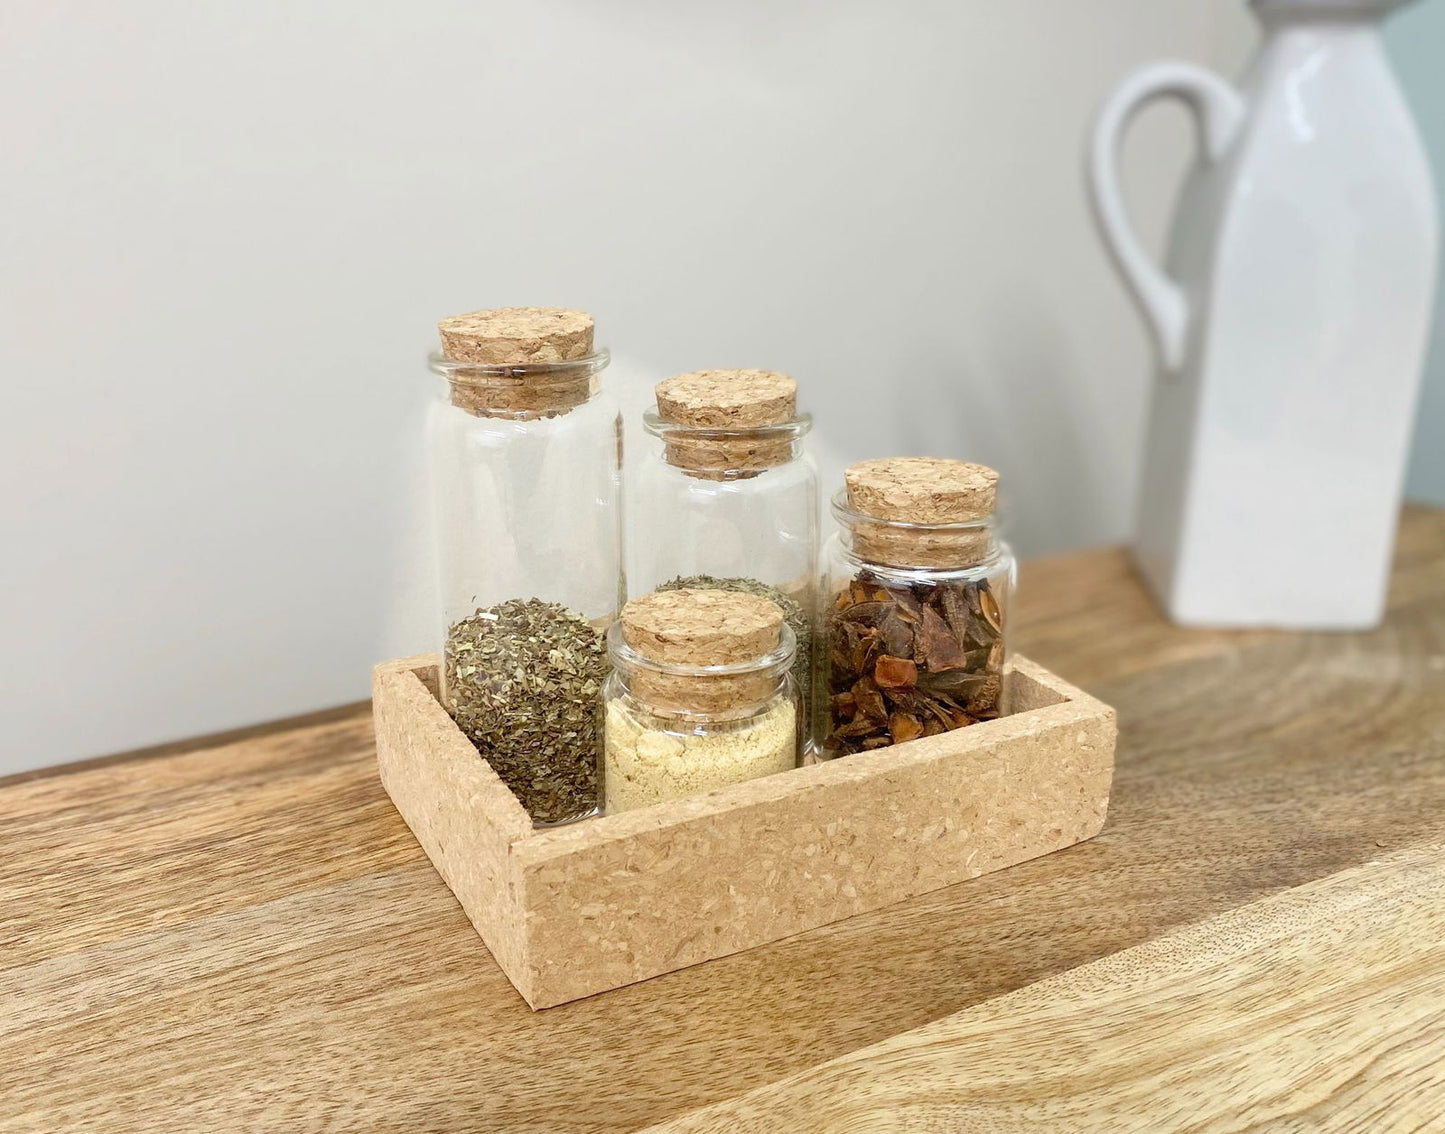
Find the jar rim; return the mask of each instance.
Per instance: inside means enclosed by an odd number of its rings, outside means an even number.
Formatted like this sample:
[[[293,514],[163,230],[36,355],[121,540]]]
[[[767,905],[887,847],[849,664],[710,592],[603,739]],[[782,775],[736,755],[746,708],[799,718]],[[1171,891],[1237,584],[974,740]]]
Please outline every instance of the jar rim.
[[[460,361],[450,358],[438,351],[428,353],[428,369],[450,381],[478,385],[518,386],[523,379],[528,386],[540,388],[556,385],[574,384],[604,369],[610,363],[610,352],[603,348],[581,358],[545,363],[483,363]]]
[[[788,421],[755,426],[713,427],[667,421],[654,409],[645,410],[642,416],[645,432],[665,440],[673,436],[684,436],[690,439],[721,441],[734,440],[797,440],[811,431],[812,415],[805,413],[797,414]]]
[[[927,583],[931,584],[954,581],[964,582],[987,576],[998,567],[1002,557],[1002,550],[996,550],[988,557],[970,565],[957,567],[915,566],[901,566],[863,557],[844,545],[840,552],[846,562],[858,570],[865,570],[871,575],[898,583]]]
[[[842,529],[835,539],[843,557],[851,565],[900,582],[931,582],[973,579],[992,571],[1008,553],[1007,547],[997,536],[999,510],[970,520],[946,523],[921,523],[877,518],[857,511],[849,506],[845,488],[832,497],[831,508]],[[880,546],[897,548],[913,542],[908,537],[944,537],[921,563],[911,555],[897,558],[879,550]],[[858,548],[866,535],[873,548]],[[969,549],[961,554],[950,554],[951,549],[962,550],[965,546]],[[951,545],[947,537],[965,537]],[[921,539],[917,542],[926,548],[929,541]]]
[[[785,622],[780,625],[779,644],[771,651],[743,661],[725,664],[696,666],[654,661],[628,645],[623,634],[622,622],[618,619],[608,630],[606,643],[610,661],[619,669],[640,670],[673,676],[705,678],[719,678],[745,676],[775,672],[779,674],[789,672],[794,661],[797,646],[795,632]]]

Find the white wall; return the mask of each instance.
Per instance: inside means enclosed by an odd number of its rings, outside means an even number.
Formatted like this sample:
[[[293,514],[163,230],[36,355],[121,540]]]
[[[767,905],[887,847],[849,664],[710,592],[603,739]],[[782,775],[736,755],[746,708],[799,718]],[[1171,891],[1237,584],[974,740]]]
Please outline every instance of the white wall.
[[[373,660],[431,646],[431,585],[415,460],[434,319],[459,310],[518,302],[586,307],[636,376],[718,365],[774,366],[794,372],[839,461],[914,450],[974,457],[1004,469],[1017,544],[1028,553],[1120,539],[1127,530],[1148,367],[1143,334],[1090,229],[1079,175],[1083,132],[1096,101],[1127,67],[1166,54],[1233,68],[1245,14],[1217,0],[988,0],[679,4],[657,0],[464,2],[31,3],[0,13],[0,362],[6,382],[0,448],[4,484],[2,773],[292,714],[365,697]],[[1174,112],[1157,111],[1131,142],[1129,182],[1142,228],[1158,237],[1189,140]]]

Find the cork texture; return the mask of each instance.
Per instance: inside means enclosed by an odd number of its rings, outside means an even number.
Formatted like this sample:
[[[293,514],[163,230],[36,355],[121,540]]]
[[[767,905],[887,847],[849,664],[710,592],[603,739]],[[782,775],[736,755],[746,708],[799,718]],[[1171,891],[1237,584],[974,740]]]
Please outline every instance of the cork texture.
[[[783,621],[782,608],[768,599],[745,593],[686,588],[652,593],[630,601],[621,612],[622,634],[628,645],[645,657],[660,664],[694,666],[728,665],[752,661],[778,648]],[[770,671],[717,676],[704,676],[658,672],[638,667],[631,672],[629,680],[633,696],[658,715],[697,713],[717,715],[755,708],[775,692],[778,676]]]
[[[594,320],[585,312],[551,307],[513,307],[472,312],[439,320],[438,327],[444,356],[454,362],[490,366],[512,366],[523,368],[510,375],[459,372],[453,377],[451,403],[478,416],[506,415],[541,416],[561,414],[585,402],[591,394],[593,377],[590,369],[527,372],[526,367],[549,366],[588,358],[594,351]]]
[[[789,422],[796,416],[796,383],[790,376],[774,371],[744,369],[699,370],[670,378],[656,384],[655,395],[659,416],[668,422],[706,428],[743,429]]]
[[[764,434],[731,438],[712,436],[688,436],[673,433],[664,440],[664,455],[667,462],[695,479],[719,481],[749,479],[793,459],[794,441],[790,436],[781,438]]]
[[[380,781],[498,963],[508,974],[525,972],[528,950],[523,930],[525,911],[519,902],[510,847],[533,832],[533,823],[525,810],[439,703],[437,660],[432,654],[377,665],[373,674],[373,703]]]
[[[791,422],[796,416],[796,383],[791,377],[776,371],[743,369],[700,370],[666,379],[655,387],[658,415],[667,423],[699,429],[748,431]],[[697,478],[718,480],[748,477],[791,460],[793,455],[793,438],[761,434],[753,436],[693,436],[675,431],[665,438],[665,457],[668,463]]]
[[[548,1007],[765,943],[1052,852],[1097,834],[1104,821],[1111,787],[1116,730],[1113,710],[1020,657],[1008,675],[1015,713],[973,727],[757,779],[680,800],[558,828],[532,831],[520,807],[450,723],[425,686],[421,658],[379,667],[377,685],[378,754],[387,790],[508,976],[533,1008]]]
[[[907,530],[859,522],[853,528],[853,545],[857,554],[865,561],[888,566],[945,569],[960,569],[981,563],[991,555],[994,543],[992,534],[985,530],[964,529],[953,531],[942,529]]]
[[[955,460],[936,458],[890,458],[856,463],[844,472],[849,508],[855,513],[880,520],[921,525],[959,524],[986,519],[996,508],[998,473],[987,466]],[[992,535],[985,529],[930,529],[914,530],[857,522],[852,533],[856,552],[867,561],[900,567],[961,568],[980,563],[992,550]]]
[[[476,311],[442,319],[438,324],[444,355],[454,361],[490,365],[529,365],[555,363],[584,358],[593,352],[594,322],[589,314],[569,309],[548,307],[514,307]]]
[[[782,608],[768,599],[748,593],[686,588],[656,592],[628,601],[621,613],[623,636],[629,646],[648,659],[663,664],[698,666],[725,665],[746,662],[777,648],[783,620]]]
[[[852,464],[844,471],[849,504],[854,511],[876,519],[923,524],[941,524],[965,522],[985,518],[995,510],[998,473],[987,466],[950,459],[909,457],[872,460]]]

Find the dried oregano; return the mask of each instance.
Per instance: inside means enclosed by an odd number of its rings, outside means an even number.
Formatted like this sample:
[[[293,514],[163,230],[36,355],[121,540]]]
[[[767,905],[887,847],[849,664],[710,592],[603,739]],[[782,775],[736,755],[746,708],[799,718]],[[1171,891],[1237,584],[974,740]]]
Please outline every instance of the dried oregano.
[[[445,652],[445,685],[448,708],[456,722],[537,823],[561,822],[591,813],[598,803],[599,698],[607,667],[603,637],[584,618],[558,604],[533,598],[510,600],[454,623],[449,631]]]

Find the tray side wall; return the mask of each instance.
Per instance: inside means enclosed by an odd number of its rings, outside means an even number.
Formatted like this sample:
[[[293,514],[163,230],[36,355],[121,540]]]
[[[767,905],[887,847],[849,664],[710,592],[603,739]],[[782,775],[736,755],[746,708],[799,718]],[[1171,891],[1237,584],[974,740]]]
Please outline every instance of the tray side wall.
[[[435,670],[436,657],[424,655],[376,666],[373,677],[373,699],[379,775],[385,790],[496,960],[524,997],[531,1001],[519,879],[510,844],[531,834],[532,824],[518,802],[456,726],[420,675]]]
[[[1080,693],[1078,699],[1014,714],[995,731],[981,725],[919,742],[916,755],[856,777],[832,779],[766,799],[615,837],[581,841],[564,854],[521,855],[530,995],[534,1007],[551,1006],[794,934],[1058,850],[1097,834],[1104,822],[1112,779],[1116,728],[1112,709]],[[1039,701],[1054,699],[1047,672],[1025,662]]]

